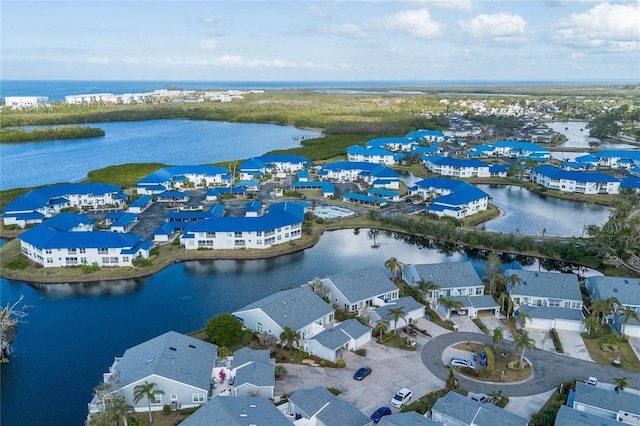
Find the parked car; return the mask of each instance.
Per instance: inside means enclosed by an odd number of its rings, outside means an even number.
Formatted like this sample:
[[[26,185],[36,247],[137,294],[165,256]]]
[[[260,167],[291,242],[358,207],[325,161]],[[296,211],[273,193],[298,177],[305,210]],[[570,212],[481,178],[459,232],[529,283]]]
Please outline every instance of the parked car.
[[[361,380],[363,379],[370,374],[371,374],[372,370],[369,366],[364,366],[357,370],[353,377],[354,377],[355,380]]]
[[[401,408],[412,399],[412,391],[407,388],[403,388],[397,392],[391,400],[391,405],[396,408]]]
[[[453,357],[450,362],[451,366],[456,368],[467,367],[475,369],[476,368],[476,364],[472,361],[464,358],[457,357]]]
[[[598,379],[596,377],[590,376],[586,382],[586,383],[590,385],[597,386],[598,382]]]
[[[383,406],[379,408],[369,417],[373,420],[374,423],[378,423],[381,419],[384,416],[393,414],[390,408],[386,406]]]
[[[404,327],[403,327],[402,331],[413,336],[415,336],[417,335],[417,331],[411,327],[406,326]]]
[[[482,403],[482,402],[486,402],[488,400],[488,396],[484,394],[478,393],[477,393],[471,396],[472,401],[473,400]]]

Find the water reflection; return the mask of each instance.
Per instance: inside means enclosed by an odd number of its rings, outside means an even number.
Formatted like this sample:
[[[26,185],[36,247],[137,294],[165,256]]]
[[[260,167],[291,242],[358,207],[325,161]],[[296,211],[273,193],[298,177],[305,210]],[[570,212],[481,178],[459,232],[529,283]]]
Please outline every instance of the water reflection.
[[[103,296],[113,296],[129,294],[139,290],[142,285],[142,281],[138,280],[116,280],[112,281],[106,281],[79,283],[45,284],[31,284],[33,288],[53,298],[60,298],[76,296],[88,296],[92,297]]]

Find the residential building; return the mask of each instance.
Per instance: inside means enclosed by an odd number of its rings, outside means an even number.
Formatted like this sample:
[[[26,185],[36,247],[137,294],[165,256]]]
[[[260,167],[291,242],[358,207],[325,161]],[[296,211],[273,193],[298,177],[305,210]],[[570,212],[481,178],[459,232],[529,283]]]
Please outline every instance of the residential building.
[[[378,148],[367,148],[356,145],[347,148],[347,161],[352,162],[365,162],[378,164],[393,165],[395,162],[393,153],[384,149]]]
[[[439,130],[417,130],[406,134],[405,138],[424,144],[425,143],[437,143],[445,141],[447,138],[443,132]]]
[[[153,198],[149,195],[143,195],[132,202],[128,204],[127,212],[137,214],[141,213],[151,206],[153,202]]]
[[[342,358],[343,351],[354,351],[360,348],[371,340],[372,330],[371,328],[362,324],[358,321],[354,319],[348,319],[343,322],[337,324],[332,328],[328,328],[315,335],[307,340],[304,347],[307,352],[334,363],[338,359]]]
[[[4,208],[2,218],[5,225],[17,225],[23,227],[27,224],[40,223],[44,219],[59,213],[63,209],[73,208],[84,209],[90,209],[110,207],[121,208],[124,204],[126,197],[119,186],[97,183],[87,184],[62,184],[49,187],[34,189],[18,197]]]
[[[334,321],[334,309],[305,285],[298,288],[278,292],[245,306],[233,313],[243,324],[247,328],[260,333],[265,332],[274,336],[279,339],[284,327],[288,327],[299,333],[302,340],[307,339],[332,326]]]
[[[608,319],[610,326],[622,334],[624,326],[624,334],[634,337],[640,337],[640,323],[631,317],[625,327],[624,323],[625,319],[621,314],[626,307],[630,308],[636,311],[640,316],[640,279],[636,278],[605,276],[591,276],[586,278],[585,283],[585,287],[588,291],[592,300],[615,298],[619,301],[623,308],[617,313],[610,315]]]
[[[384,137],[382,138],[377,138],[367,141],[365,145],[367,149],[383,149],[394,152],[411,150],[415,146],[419,143],[413,140],[403,137]]]
[[[305,182],[303,181],[299,181],[292,184],[293,189],[306,190],[320,190],[323,197],[327,198],[333,196],[335,193],[335,191],[333,183],[326,181],[309,181]]]
[[[353,182],[360,179],[366,183],[375,187],[391,189],[399,189],[400,185],[400,178],[396,171],[384,165],[364,162],[336,162],[325,164],[318,173],[319,179],[326,180],[346,181]]]
[[[118,211],[108,213],[105,217],[105,221],[109,230],[112,232],[116,232],[125,233],[130,232],[132,228],[136,225],[138,221],[138,216],[135,214],[126,212]]]
[[[390,322],[390,324],[394,324],[394,315],[389,311],[398,308],[402,308],[404,315],[404,320],[400,320],[397,325],[399,327],[412,323],[416,320],[425,316],[425,306],[418,302],[412,296],[406,296],[394,300],[382,306],[377,308],[370,312],[370,324],[375,325],[379,319],[384,319]]]
[[[415,411],[409,411],[407,412],[402,412],[388,416],[384,416],[378,423],[378,426],[414,426],[418,425],[427,426],[438,426],[441,424],[436,422],[431,419],[424,416]]]
[[[85,214],[76,214],[68,212],[62,212],[45,220],[45,225],[58,231],[75,232],[86,232],[94,230],[95,221]]]
[[[409,264],[405,265],[402,275],[402,279],[411,287],[416,287],[421,280],[433,283],[439,287],[438,289],[429,291],[425,298],[430,304],[430,309],[439,309],[438,300],[442,297],[467,296],[471,298],[484,295],[484,285],[470,261],[463,262],[451,262],[432,264]]]
[[[596,152],[592,154],[599,159],[599,165],[601,166],[615,168],[627,168],[627,169],[640,166],[640,152],[629,150],[606,150],[604,151]]]
[[[618,426],[621,424],[616,419],[606,418],[582,411],[577,410],[565,405],[562,405],[556,415],[554,426]]]
[[[230,374],[234,379],[232,392],[234,396],[259,396],[267,398],[273,398],[273,393],[275,385],[275,367],[271,361],[269,350],[256,350],[249,348],[242,348],[234,352],[232,361]]]
[[[515,312],[522,308],[532,319],[526,323],[526,327],[548,330],[552,328],[566,330],[582,331],[582,323],[584,319],[582,312],[583,303],[579,285],[578,278],[575,274],[567,273],[541,272],[510,269],[504,272],[508,282],[511,276],[515,275],[521,280],[521,284],[512,284],[507,286],[507,291],[513,302]]]
[[[444,397],[439,398],[431,409],[431,419],[439,424],[451,426],[496,426],[494,425],[524,426],[528,425],[529,419],[524,418],[510,412],[493,404],[478,402],[452,391],[447,393]]]
[[[595,386],[577,381],[575,391],[570,392],[568,399],[567,405],[575,410],[607,419],[612,419],[625,424],[637,425],[640,424],[640,407],[638,394],[625,391],[618,391],[612,390],[599,386]]]
[[[238,172],[241,179],[251,179],[255,177],[261,177],[268,173],[281,177],[283,177],[288,174],[292,174],[305,169],[311,168],[313,164],[306,158],[301,156],[284,154],[282,155],[265,155],[245,160],[240,166]]]
[[[14,110],[37,108],[47,106],[49,106],[48,97],[42,96],[9,96],[4,98],[5,100],[5,106]]]
[[[413,186],[408,189],[408,196],[418,196],[423,199],[427,199],[431,200],[438,196],[447,195],[455,191],[456,188],[466,183],[464,181],[452,179],[435,177],[437,178],[431,178],[423,179],[417,182]]]
[[[79,266],[85,264],[90,265],[94,263],[101,267],[111,267],[132,266],[132,261],[139,257],[148,258],[152,244],[142,240],[140,236],[128,233],[97,231],[76,232],[72,231],[61,231],[42,223],[24,232],[17,237],[20,241],[22,253],[31,260],[42,265],[46,268],[51,267]]]
[[[549,149],[540,146],[530,142],[506,140],[502,140],[491,144],[475,146],[466,152],[467,157],[487,157],[491,156],[502,157],[507,157],[521,159],[531,159],[535,161],[548,161],[551,155]]]
[[[218,397],[214,398],[180,423],[184,426],[209,426],[214,425],[237,426],[259,425],[280,426],[291,426],[292,422],[269,400],[265,397],[261,396],[257,397],[238,396],[233,398],[225,397]]]
[[[334,395],[321,385],[311,389],[304,389],[298,390],[289,396],[288,411],[294,415],[296,420],[304,419],[304,426],[363,426],[371,424],[371,419],[361,412],[348,402],[341,399]]]
[[[215,166],[179,166],[160,169],[139,180],[137,184],[137,193],[145,195],[155,195],[171,189],[191,186],[196,185],[208,187],[213,186],[228,185],[233,181],[229,169]]]
[[[431,204],[426,207],[425,211],[436,215],[440,217],[446,216],[458,219],[462,219],[485,210],[488,208],[489,194],[470,184],[464,182],[455,188],[453,193],[441,196],[433,199]]]
[[[587,172],[563,170],[551,165],[543,165],[533,169],[530,177],[531,181],[548,188],[566,192],[572,192],[588,194],[619,194],[621,180],[604,173],[598,172]]]
[[[304,211],[296,207],[295,203],[282,202],[282,208],[271,206],[264,214],[254,217],[219,217],[201,220],[188,225],[179,239],[187,250],[194,250],[206,248],[211,249],[238,249],[249,248],[264,249],[280,244],[300,239],[301,235],[302,223],[304,219]]]
[[[432,172],[438,174],[445,176],[451,176],[463,178],[478,177],[490,177],[489,165],[477,159],[461,159],[450,157],[444,157],[436,155],[425,158],[425,167]]]
[[[381,208],[387,206],[388,202],[386,198],[376,196],[368,195],[353,192],[349,192],[342,195],[342,201],[353,203],[357,203],[368,206]]]
[[[154,391],[164,391],[164,395],[156,392],[150,406],[152,411],[161,411],[164,405],[173,403],[182,408],[196,407],[207,402],[211,395],[209,393],[213,370],[217,357],[217,346],[176,332],[170,331],[126,350],[121,357],[116,357],[108,372],[103,374],[103,380],[107,383],[110,377],[117,374],[120,390],[126,401],[137,412],[149,410],[146,398],[134,403],[133,397],[136,386],[148,383],[155,383]],[[100,411],[96,401],[89,403],[89,412]]]
[[[328,296],[331,303],[342,308],[346,308],[350,312],[354,312],[361,314],[365,308],[368,309],[379,306],[383,306],[399,297],[399,289],[384,272],[384,270],[374,267],[370,267],[360,270],[332,276],[322,279],[322,282],[329,291]]]

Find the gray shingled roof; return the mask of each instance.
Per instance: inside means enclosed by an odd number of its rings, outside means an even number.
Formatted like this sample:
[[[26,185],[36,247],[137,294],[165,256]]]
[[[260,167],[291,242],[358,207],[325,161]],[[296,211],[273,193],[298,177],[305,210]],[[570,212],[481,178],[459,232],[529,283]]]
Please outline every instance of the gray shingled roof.
[[[392,301],[384,306],[375,309],[374,312],[381,318],[383,318],[389,321],[393,321],[393,315],[389,314],[389,309],[393,309],[399,307],[404,307],[404,312],[407,313],[420,308],[424,308],[424,305],[418,302],[411,296],[407,296]]]
[[[249,362],[260,362],[266,364],[270,363],[270,350],[256,350],[246,347],[245,347],[238,350],[233,353],[232,368],[236,368],[240,366]]]
[[[484,285],[470,261],[463,262],[451,262],[432,264],[415,264],[405,265],[403,276],[408,285],[413,286],[421,279],[427,282],[432,281],[442,289],[466,287]]]
[[[533,318],[550,319],[573,320],[582,322],[584,319],[581,309],[572,309],[560,307],[547,307],[523,306],[522,309]]]
[[[577,275],[569,273],[537,272],[533,271],[508,269],[510,270],[505,271],[505,276],[508,277],[515,274],[522,280],[522,284],[509,289],[509,293],[513,296],[531,296],[582,301],[582,299]]]
[[[619,426],[621,423],[614,419],[602,417],[582,411],[576,410],[565,405],[560,407],[560,408],[556,416],[554,426]]]
[[[367,333],[371,333],[371,328],[364,325],[354,319],[349,319],[330,329],[326,329],[314,336],[308,340],[314,340],[326,348],[335,350],[339,348],[350,340],[350,338],[356,339]]]
[[[333,401],[337,398],[325,388],[321,386],[309,389],[301,389],[296,391],[291,395],[289,396],[289,400],[294,403],[297,408],[309,418],[316,414],[325,404]]]
[[[258,387],[271,386],[275,386],[275,367],[271,365],[260,362],[250,362],[250,363],[236,370],[236,374],[234,384],[234,386],[238,387],[244,384],[251,384]]]
[[[581,382],[577,382],[574,397],[574,403],[580,403],[617,413],[617,412],[622,411],[638,415],[640,415],[640,400],[638,395],[622,391],[620,392],[586,384]]]
[[[450,392],[443,397],[437,400],[432,409],[432,410],[457,420],[465,424],[473,424],[477,426],[486,426],[505,425],[516,426],[520,425],[525,426],[528,424],[529,420],[512,413],[489,403],[480,403],[458,394],[454,392]]]
[[[218,397],[214,398],[182,422],[181,424],[185,426],[209,426],[213,425],[238,426],[248,426],[252,425],[261,426],[291,426],[292,422],[270,401],[266,398],[262,397]]]
[[[295,392],[288,398],[294,405],[309,418],[315,415],[324,424],[328,426],[336,426],[351,425],[356,426],[363,425],[367,425],[371,423],[370,418],[365,415],[349,403],[335,396],[322,386],[320,386],[310,389],[302,389]]]
[[[378,424],[380,426],[415,426],[419,425],[426,426],[440,426],[440,424],[414,411],[410,411],[408,412],[400,413],[382,417]]]
[[[125,386],[148,377],[153,374],[203,389],[208,391],[213,368],[216,362],[218,346],[175,332],[171,331],[126,350],[121,360],[116,366],[116,371],[120,371],[120,384]]]
[[[632,278],[605,276],[592,276],[586,278],[590,288],[597,286],[597,294],[592,292],[592,295],[602,299],[606,299],[610,297],[616,297],[623,305],[636,306],[640,306],[640,279],[636,278]]]
[[[333,308],[306,286],[299,287],[289,290],[281,291],[252,303],[232,314],[242,317],[242,312],[255,309],[260,309],[282,328],[286,326],[296,331],[301,329],[311,323],[333,312]]]
[[[375,267],[371,267],[357,271],[333,276],[328,278],[335,286],[349,301],[354,302],[378,296],[398,289],[382,269]]]

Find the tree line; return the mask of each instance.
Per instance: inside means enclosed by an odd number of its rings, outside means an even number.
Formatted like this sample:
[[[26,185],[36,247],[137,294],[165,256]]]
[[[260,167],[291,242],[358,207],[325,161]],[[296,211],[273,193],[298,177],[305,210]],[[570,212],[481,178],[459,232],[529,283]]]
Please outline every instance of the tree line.
[[[26,142],[60,140],[66,140],[97,137],[101,137],[106,134],[102,129],[85,126],[59,126],[57,127],[33,129],[29,130],[11,128],[11,129],[4,128],[0,129],[0,142],[4,143],[13,142]]]

